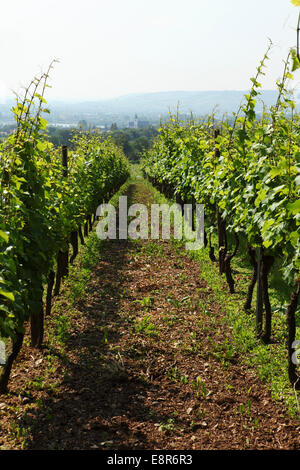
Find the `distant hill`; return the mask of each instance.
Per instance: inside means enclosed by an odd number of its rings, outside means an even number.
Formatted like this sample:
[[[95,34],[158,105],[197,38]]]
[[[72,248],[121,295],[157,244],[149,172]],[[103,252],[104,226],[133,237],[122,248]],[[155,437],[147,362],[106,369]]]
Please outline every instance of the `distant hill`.
[[[198,115],[204,115],[211,112],[217,106],[221,113],[227,112],[230,113],[237,110],[246,91],[171,91],[169,92],[163,92],[136,94],[130,94],[107,100],[72,103],[65,103],[55,102],[51,107],[56,111],[82,113],[121,114],[127,114],[131,115],[137,113],[143,115],[154,114],[158,115],[176,111],[178,104],[180,110],[184,113],[188,113],[192,112]],[[277,92],[274,90],[264,90],[261,97],[265,104],[268,106],[274,103],[277,97]],[[261,105],[257,107],[261,110]]]
[[[192,113],[196,116],[203,116],[211,112],[215,109],[221,117],[224,113],[230,113],[237,111],[247,91],[171,91],[165,92],[130,94],[111,99],[92,101],[77,102],[51,101],[48,104],[52,113],[47,118],[50,122],[73,123],[77,123],[84,118],[88,123],[99,124],[117,122],[118,125],[125,126],[128,121],[132,119],[135,114],[152,122],[159,121],[160,117],[166,117],[168,112],[175,113],[178,106],[181,113],[186,114]],[[262,100],[266,106],[270,106],[276,102],[278,92],[274,90],[262,90],[260,95],[257,99],[257,112],[261,112],[262,108]],[[0,121],[7,120],[11,103],[0,104]]]

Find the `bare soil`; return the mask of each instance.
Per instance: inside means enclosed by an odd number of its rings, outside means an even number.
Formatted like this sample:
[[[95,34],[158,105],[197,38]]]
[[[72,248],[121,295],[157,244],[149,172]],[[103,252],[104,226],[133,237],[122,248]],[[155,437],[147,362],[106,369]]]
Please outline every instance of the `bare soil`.
[[[216,303],[213,293],[202,279],[198,264],[181,248],[169,241],[116,241],[105,241],[97,264],[90,279],[86,295],[77,307],[79,315],[72,319],[71,331],[63,357],[57,350],[56,364],[51,377],[54,388],[30,388],[30,382],[37,381],[45,365],[49,366],[49,350],[35,351],[28,346],[24,346],[13,371],[9,396],[0,396],[0,445],[2,449],[10,448],[70,450],[77,449],[149,449],[153,450],[252,449],[300,449],[299,421],[289,417],[283,404],[274,402],[266,386],[260,382],[254,371],[242,364],[241,358],[230,350],[232,332],[225,322],[221,306]],[[149,202],[152,196],[141,183],[130,190],[136,193]]]

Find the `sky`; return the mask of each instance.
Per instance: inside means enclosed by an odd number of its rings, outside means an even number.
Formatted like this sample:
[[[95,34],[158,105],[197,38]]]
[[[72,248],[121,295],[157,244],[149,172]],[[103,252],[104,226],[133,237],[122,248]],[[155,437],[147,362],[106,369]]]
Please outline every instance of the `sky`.
[[[274,89],[276,80],[280,77],[289,48],[295,46],[297,17],[299,9],[290,4],[290,0],[83,0],[10,0],[2,2],[0,12],[0,101],[13,96],[13,91],[20,92],[33,77],[45,71],[52,59],[60,59],[51,71],[49,82],[51,89],[46,90],[46,99],[78,101],[104,99],[132,93],[186,90],[247,90],[250,85],[250,80],[265,52],[270,38],[274,44],[262,83],[264,89]],[[300,73],[296,72],[293,85],[300,85]]]

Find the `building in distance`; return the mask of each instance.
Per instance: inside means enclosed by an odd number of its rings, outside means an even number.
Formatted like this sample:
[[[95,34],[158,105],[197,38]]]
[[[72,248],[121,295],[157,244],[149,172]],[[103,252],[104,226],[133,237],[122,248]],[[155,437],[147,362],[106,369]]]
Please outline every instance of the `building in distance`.
[[[134,120],[129,122],[128,125],[129,128],[133,128],[135,129],[149,127],[150,124],[149,121],[140,120],[137,115],[136,113],[134,119]]]

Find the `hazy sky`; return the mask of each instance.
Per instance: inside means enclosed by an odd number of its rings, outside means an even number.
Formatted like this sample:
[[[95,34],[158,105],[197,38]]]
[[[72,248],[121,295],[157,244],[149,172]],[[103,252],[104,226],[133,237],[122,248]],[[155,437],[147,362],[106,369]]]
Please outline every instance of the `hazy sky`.
[[[0,75],[0,98],[12,95],[11,89],[17,91],[41,70],[45,70],[53,58],[61,59],[51,74],[51,88],[45,98],[86,100],[111,97],[129,93],[149,92],[173,90],[243,90],[249,87],[249,78],[255,74],[255,70],[265,51],[269,36],[275,44],[263,84],[266,89],[275,88],[275,80],[280,76],[285,58],[290,47],[295,45],[298,8],[293,7],[288,0],[78,0],[10,0],[1,2],[0,31],[1,62]],[[300,73],[296,72],[295,79],[300,82]]]

